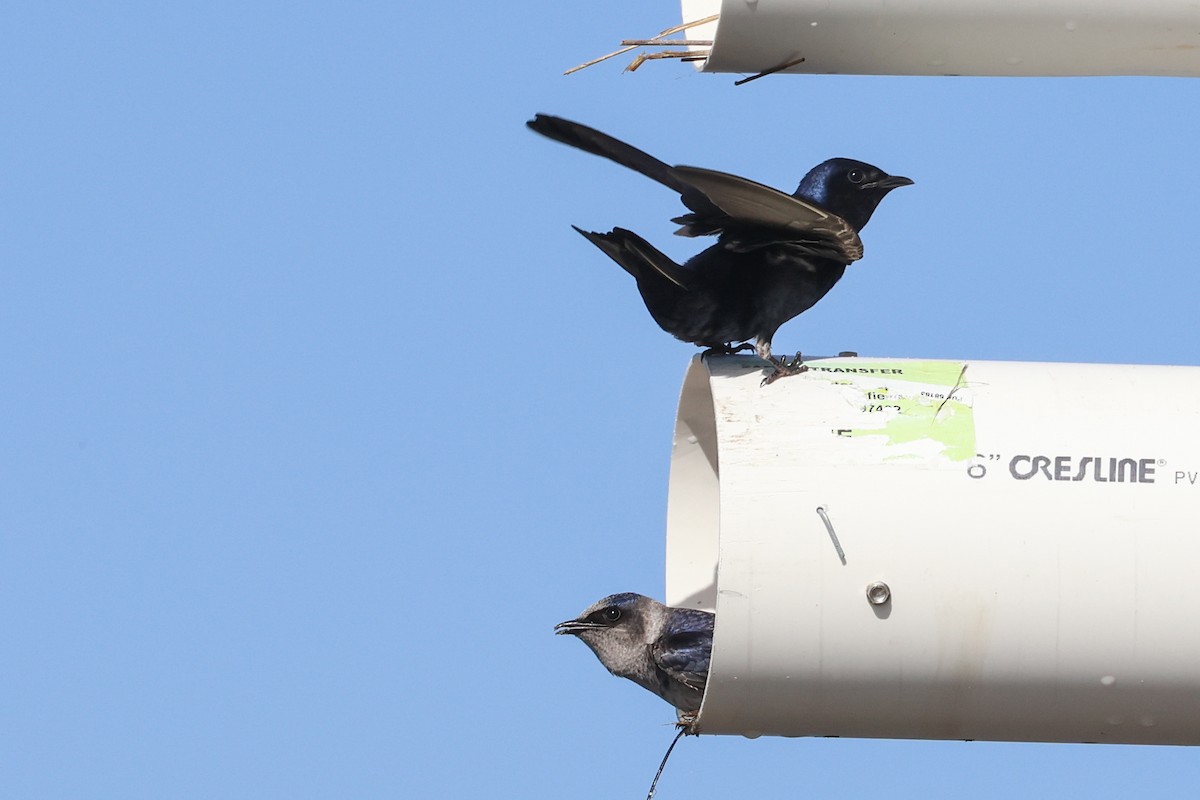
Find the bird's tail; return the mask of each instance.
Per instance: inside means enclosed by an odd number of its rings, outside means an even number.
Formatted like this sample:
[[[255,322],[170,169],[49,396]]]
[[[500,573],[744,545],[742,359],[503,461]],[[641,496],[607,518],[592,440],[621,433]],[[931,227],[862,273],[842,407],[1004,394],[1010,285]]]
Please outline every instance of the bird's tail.
[[[608,233],[591,232],[572,226],[577,231],[605,253],[637,280],[640,286],[644,280],[664,279],[684,290],[688,290],[687,271],[637,234],[622,228],[615,228]]]
[[[621,165],[634,170],[682,194],[694,188],[682,180],[671,166],[636,148],[590,127],[552,115],[537,114],[534,119],[527,121],[527,126],[532,130],[554,140],[611,160]]]

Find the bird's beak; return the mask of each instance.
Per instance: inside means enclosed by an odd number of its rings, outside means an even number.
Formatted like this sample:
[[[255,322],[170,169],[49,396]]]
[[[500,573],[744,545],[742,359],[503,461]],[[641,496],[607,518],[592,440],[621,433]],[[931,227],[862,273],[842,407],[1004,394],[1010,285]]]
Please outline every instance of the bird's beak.
[[[567,634],[574,635],[578,635],[584,631],[603,626],[575,619],[562,622],[554,626],[554,630],[557,635],[562,635]]]
[[[913,185],[914,181],[906,177],[900,176],[888,176],[864,185],[864,187],[875,188],[882,188],[890,190],[904,186]]]

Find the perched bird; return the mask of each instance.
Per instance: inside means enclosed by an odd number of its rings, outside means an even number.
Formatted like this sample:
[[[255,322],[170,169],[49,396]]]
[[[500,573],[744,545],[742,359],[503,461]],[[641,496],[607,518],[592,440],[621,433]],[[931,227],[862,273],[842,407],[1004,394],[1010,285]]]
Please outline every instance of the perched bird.
[[[637,593],[620,593],[606,597],[587,608],[575,619],[560,623],[553,628],[557,634],[574,634],[590,647],[600,661],[611,673],[631,680],[659,696],[685,714],[693,715],[699,710],[708,675],[715,616],[705,611],[669,607]]]
[[[790,362],[771,355],[771,340],[779,327],[818,302],[842,276],[846,266],[864,255],[859,233],[885,195],[894,188],[913,184],[911,179],[890,175],[864,162],[841,158],[829,159],[810,170],[792,196],[735,175],[690,166],[672,166],[595,129],[557,117],[539,114],[526,125],[537,133],[626,166],[678,192],[689,213],[672,220],[682,226],[676,233],[685,236],[718,235],[717,243],[680,265],[628,229],[616,228],[605,234],[574,228],[634,277],[649,313],[662,329],[680,339],[706,347],[708,353],[730,353],[749,348],[747,341],[754,338],[754,350],[774,367],[763,383],[803,371],[799,352]]]

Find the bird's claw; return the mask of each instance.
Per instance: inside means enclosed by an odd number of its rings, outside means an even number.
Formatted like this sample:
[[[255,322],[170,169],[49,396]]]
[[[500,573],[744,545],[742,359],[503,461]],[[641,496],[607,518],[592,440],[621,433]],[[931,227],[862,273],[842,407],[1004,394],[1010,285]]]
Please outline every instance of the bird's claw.
[[[695,728],[699,711],[691,712],[677,711],[677,717],[676,728],[683,730],[684,735],[698,736],[700,734]]]
[[[755,350],[755,346],[748,342],[744,342],[735,347],[732,343],[724,343],[709,347],[701,353],[701,359],[705,360],[713,356],[722,356],[733,355],[745,351],[751,351]]]
[[[772,357],[768,360],[774,365],[774,370],[765,377],[760,385],[764,387],[783,377],[800,374],[808,370],[808,366],[802,363],[802,358],[801,353],[797,352],[792,360],[789,361],[783,358]]]

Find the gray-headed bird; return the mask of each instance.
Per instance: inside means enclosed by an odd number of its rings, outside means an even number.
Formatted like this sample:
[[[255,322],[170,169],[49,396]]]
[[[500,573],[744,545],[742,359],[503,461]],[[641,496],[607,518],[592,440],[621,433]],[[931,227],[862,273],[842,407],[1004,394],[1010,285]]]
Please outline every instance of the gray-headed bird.
[[[715,616],[710,612],[669,607],[637,593],[621,593],[608,596],[585,609],[578,617],[555,625],[555,633],[575,635],[589,646],[600,661],[612,674],[629,679],[659,696],[686,715],[694,716],[699,710],[709,671]]]

